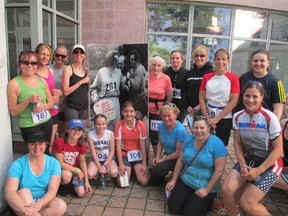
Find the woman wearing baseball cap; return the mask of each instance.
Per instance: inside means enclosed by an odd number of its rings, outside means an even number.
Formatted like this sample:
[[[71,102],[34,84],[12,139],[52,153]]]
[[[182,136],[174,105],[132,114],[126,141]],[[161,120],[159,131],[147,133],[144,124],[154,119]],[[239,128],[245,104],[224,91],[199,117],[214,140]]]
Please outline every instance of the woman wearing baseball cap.
[[[83,120],[85,125],[88,115],[88,96],[89,84],[90,80],[88,71],[83,65],[84,60],[86,56],[86,52],[84,46],[80,44],[75,44],[72,49],[72,53],[73,63],[65,67],[63,71],[62,88],[64,94],[67,98],[66,105],[67,105],[64,112],[66,122],[76,118]]]
[[[59,162],[54,158],[45,154],[44,153],[48,141],[43,131],[37,131],[29,136],[27,141],[29,153],[15,160],[9,168],[5,189],[5,199],[10,207],[11,214],[24,215],[64,215],[67,207],[66,203],[61,199],[56,196],[61,179],[61,168]]]

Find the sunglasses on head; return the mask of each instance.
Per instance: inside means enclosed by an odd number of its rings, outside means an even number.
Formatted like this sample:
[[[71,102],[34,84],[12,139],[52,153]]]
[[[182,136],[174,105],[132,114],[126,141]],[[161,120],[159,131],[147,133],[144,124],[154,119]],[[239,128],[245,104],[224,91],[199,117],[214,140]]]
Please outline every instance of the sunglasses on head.
[[[55,57],[60,58],[61,57],[63,59],[67,57],[66,55],[62,55],[57,53],[55,53]]]
[[[37,66],[38,63],[36,62],[22,61],[21,60],[21,64],[28,66],[29,66],[29,64],[32,66]]]
[[[86,53],[82,50],[75,50],[74,49],[73,54],[80,54],[78,53],[82,54]]]
[[[199,54],[200,55],[197,54],[193,57],[197,58],[201,57],[199,58],[203,58],[207,55]]]
[[[194,121],[207,120],[207,117],[204,115],[196,115],[193,117]]]
[[[166,105],[172,107],[176,107],[176,105],[175,104],[170,102],[167,102],[162,105]]]

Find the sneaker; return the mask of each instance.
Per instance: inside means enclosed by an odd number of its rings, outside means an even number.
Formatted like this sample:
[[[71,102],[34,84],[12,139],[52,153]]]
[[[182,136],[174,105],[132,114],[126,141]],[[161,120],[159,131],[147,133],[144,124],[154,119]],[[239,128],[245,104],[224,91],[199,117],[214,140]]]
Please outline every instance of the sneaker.
[[[215,199],[212,203],[212,206],[211,207],[213,211],[219,214],[224,215],[228,215],[228,211],[227,210],[224,206],[224,203],[220,201],[215,201]]]

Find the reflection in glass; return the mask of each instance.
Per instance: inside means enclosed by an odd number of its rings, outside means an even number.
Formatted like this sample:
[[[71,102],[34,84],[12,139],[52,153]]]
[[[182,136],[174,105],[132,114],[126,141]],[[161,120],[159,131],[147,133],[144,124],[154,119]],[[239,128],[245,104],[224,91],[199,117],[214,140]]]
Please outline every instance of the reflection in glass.
[[[57,0],[56,3],[56,10],[60,12],[73,18],[77,19],[79,17],[76,17],[76,11],[78,7],[77,2],[77,0]]]
[[[234,40],[232,46],[232,54],[231,71],[232,71],[240,76],[242,74],[250,70],[251,66],[251,56],[253,52],[259,49],[265,49],[265,42],[248,41],[240,40]]]
[[[195,6],[194,17],[193,29],[193,33],[205,34],[220,35],[229,35],[231,27],[231,19],[232,9],[228,8],[211,7],[203,6]]]
[[[288,61],[287,63],[288,55],[288,45],[278,44],[270,44],[270,65],[271,73],[283,81],[284,87],[286,87],[286,91],[287,93],[288,81],[288,72],[287,74],[288,68]]]
[[[148,32],[177,32],[181,33],[184,32],[188,32],[189,10],[189,6],[187,5],[183,5],[163,4],[148,4]]]
[[[199,45],[203,45],[207,47],[209,56],[208,59],[211,62],[215,61],[214,60],[214,55],[216,51],[220,48],[224,48],[224,49],[228,50],[229,46],[229,41],[228,39],[210,38],[198,37],[194,37],[192,41],[192,51]],[[192,65],[192,58],[190,65]],[[191,55],[192,57],[192,52]]]
[[[72,50],[73,45],[75,44],[76,40],[75,35],[76,37],[76,25],[72,22],[58,16],[57,16],[56,20],[57,24],[56,34],[57,42],[57,46],[62,45],[64,45],[68,50]]]
[[[236,12],[235,19],[234,36],[248,38],[254,38],[265,39],[267,38],[268,24],[268,17],[269,19],[268,13],[262,12],[253,11],[241,10],[237,9]]]
[[[187,38],[188,37],[180,36],[173,36],[155,35],[148,35],[149,53],[151,58],[155,55],[159,55],[166,60],[166,63],[168,67],[170,64],[170,55],[171,51],[175,50],[179,50],[183,51],[184,60],[185,58],[186,60]],[[185,62],[182,64],[185,65]]]
[[[273,40],[288,41],[288,16],[277,15],[273,15],[272,28],[272,32],[271,39]]]
[[[53,46],[52,41],[53,41],[52,38],[52,17],[51,13],[47,12],[48,11],[43,11],[43,42],[48,44],[52,46]]]
[[[42,0],[42,4],[48,7],[51,7],[51,0]]]
[[[20,31],[20,27],[21,29],[21,31],[29,32],[30,34],[30,12],[29,8],[8,8],[6,9],[7,15],[7,23],[8,31]],[[27,28],[29,29],[24,29]]]

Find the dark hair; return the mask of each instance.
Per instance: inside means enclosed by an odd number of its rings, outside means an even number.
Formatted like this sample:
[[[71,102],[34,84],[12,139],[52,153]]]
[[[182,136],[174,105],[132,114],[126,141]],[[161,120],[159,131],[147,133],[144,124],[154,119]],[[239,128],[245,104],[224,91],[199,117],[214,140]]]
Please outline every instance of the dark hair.
[[[133,101],[128,100],[124,102],[122,106],[122,110],[126,109],[125,108],[129,106],[133,107],[133,108],[136,112],[137,110],[136,102],[135,104]]]
[[[244,87],[242,91],[242,95],[244,96],[246,90],[250,88],[255,88],[259,91],[261,95],[264,95],[264,89],[262,84],[260,83],[262,82],[257,81],[253,81],[251,80],[247,82]]]
[[[193,121],[192,126],[193,128],[194,123],[198,121],[204,121],[207,126],[210,127],[210,125],[209,125],[207,117],[204,115],[196,115],[193,117]]]
[[[129,56],[134,55],[134,59],[138,64],[140,59],[138,51],[136,50],[132,50],[129,55]]]
[[[269,62],[270,60],[270,55],[269,51],[268,51],[264,49],[259,49],[255,51],[251,54],[251,63],[253,60],[254,55],[259,54],[261,54],[266,55],[266,56]],[[267,71],[269,71],[269,67],[268,66]],[[252,69],[251,70],[252,72]]]
[[[93,120],[94,124],[95,124],[97,119],[100,118],[104,118],[107,122],[107,118],[106,115],[105,115],[101,113],[100,113],[96,115]]]
[[[179,53],[181,57],[181,59],[185,59],[183,57],[183,52],[180,50],[172,50],[170,54],[171,55],[174,53]]]
[[[227,55],[228,61],[230,58],[230,56],[227,50],[223,48],[221,48],[217,50],[214,55],[214,59],[215,61],[216,57],[219,53],[223,53]]]
[[[115,67],[117,62],[118,64],[118,59],[114,56],[119,56],[119,53],[115,50],[111,50],[106,53],[104,63],[106,67],[111,67],[115,65]]]
[[[39,53],[43,48],[47,48],[50,54],[50,58],[49,61],[51,61],[53,56],[53,52],[52,47],[48,44],[43,43],[39,43],[37,47],[36,46],[35,51],[38,55]]]
[[[252,60],[254,56],[254,55],[258,54],[262,54],[266,55],[268,60],[270,61],[270,55],[269,51],[268,51],[264,49],[259,49],[255,51],[254,51],[251,56],[251,62]]]
[[[28,50],[24,50],[26,51],[21,51],[18,57],[18,67],[19,67],[22,61],[27,58],[28,59],[32,56],[36,57],[34,58],[37,59],[37,55],[34,51]],[[20,68],[20,70],[20,75],[22,72]]]

